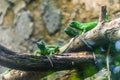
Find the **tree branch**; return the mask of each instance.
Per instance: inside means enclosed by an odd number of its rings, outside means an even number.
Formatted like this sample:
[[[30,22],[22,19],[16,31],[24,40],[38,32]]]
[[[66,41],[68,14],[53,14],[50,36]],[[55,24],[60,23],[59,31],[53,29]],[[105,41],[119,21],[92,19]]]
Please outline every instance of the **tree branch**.
[[[73,38],[68,42],[70,43],[68,43],[62,47],[60,48],[60,52],[57,54],[59,54],[65,51],[66,49],[66,52],[74,52],[83,51],[87,51],[92,50],[93,46],[92,48],[93,45],[96,47],[96,45],[102,45],[100,44],[106,41],[103,41],[106,39],[103,34],[102,35],[100,31],[103,27],[104,26],[105,28],[105,17],[107,12],[106,7],[107,6],[102,6],[100,10],[99,21],[98,25],[93,29],[84,34],[77,37]],[[93,44],[97,44],[95,45]]]
[[[64,70],[73,69],[73,68],[82,66],[83,65],[81,64],[87,64],[90,63],[94,64],[94,58],[92,54],[88,54],[88,52],[81,52],[74,54],[76,53],[69,53],[58,55],[48,56],[50,57],[46,56],[39,56],[31,55],[20,53],[18,53],[11,51],[0,45],[0,65],[11,68],[20,70],[29,71],[46,71],[50,70],[53,71]],[[82,65],[78,65],[79,64],[80,64]]]
[[[102,6],[100,11],[99,22],[105,22],[106,12],[107,14],[106,6]]]

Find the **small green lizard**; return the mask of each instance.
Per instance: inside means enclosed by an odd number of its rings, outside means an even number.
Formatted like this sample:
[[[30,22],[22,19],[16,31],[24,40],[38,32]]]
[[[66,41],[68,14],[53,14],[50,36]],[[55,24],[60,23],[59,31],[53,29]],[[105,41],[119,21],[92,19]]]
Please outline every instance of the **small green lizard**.
[[[97,21],[96,22],[82,23],[77,21],[73,21],[72,23],[70,23],[70,27],[65,28],[65,30],[64,30],[66,32],[66,34],[68,34],[70,37],[74,37],[78,35],[84,34],[86,32],[90,30],[95,27],[98,23]],[[71,29],[74,28],[74,29]],[[75,30],[76,29],[76,30]]]
[[[65,28],[64,30],[68,36],[69,35],[71,37],[76,37],[74,36],[79,35],[79,32],[70,27]]]
[[[92,29],[96,26],[97,26],[98,22],[96,20],[95,22],[83,23],[77,21],[73,21],[70,25],[70,27],[71,27],[81,30],[82,34],[83,34],[88,31]]]
[[[41,40],[37,42],[37,47],[38,45],[39,50],[36,50],[35,53],[42,55],[50,55],[54,54],[58,51],[59,47],[60,46],[52,45],[46,45],[44,41],[42,40]]]
[[[78,21],[74,21],[70,23],[70,25],[69,25],[70,27],[67,27],[64,31],[66,32],[66,34],[68,34],[70,37],[74,37],[78,35],[84,34],[86,32],[94,28],[94,27],[96,27],[98,23],[97,21],[94,21],[94,22],[82,23]],[[109,22],[109,18],[108,17],[109,16],[107,12],[105,17],[105,20],[106,22]],[[78,32],[74,30],[75,28],[76,30],[81,30]],[[74,28],[74,29],[71,29],[71,28]],[[72,27],[70,28],[70,27]]]

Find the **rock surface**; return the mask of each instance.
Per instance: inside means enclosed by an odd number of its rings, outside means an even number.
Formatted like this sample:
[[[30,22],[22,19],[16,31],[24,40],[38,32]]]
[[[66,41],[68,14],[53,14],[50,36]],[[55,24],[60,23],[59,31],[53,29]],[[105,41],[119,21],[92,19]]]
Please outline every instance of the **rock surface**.
[[[6,29],[1,28],[0,31],[1,34],[0,35],[1,36],[0,40],[0,44],[7,46],[9,46],[10,49],[14,49],[15,51],[19,51],[19,47],[21,43],[23,43],[27,40],[29,39],[32,34],[34,28],[33,27],[33,21],[32,17],[29,12],[30,11],[23,11],[25,10],[21,11],[17,16],[16,14],[16,19],[13,25],[13,27]]]
[[[13,31],[14,33],[13,34],[15,38],[14,38],[16,42],[23,42],[24,40],[28,40],[32,34],[33,30],[33,18],[28,10],[21,10],[21,12],[19,12],[16,16],[14,23],[14,24],[13,28],[14,26]]]
[[[26,3],[24,1],[20,0],[16,1],[14,4],[14,8],[13,9],[15,14],[16,14],[22,9],[26,7]]]
[[[4,17],[6,14],[7,10],[9,6],[8,2],[5,0],[0,0],[0,26],[3,22]]]
[[[55,9],[55,6],[54,8],[53,3],[48,2],[50,3],[45,2],[44,1],[42,6],[41,4],[42,9],[44,9],[44,13],[45,11],[43,18],[44,21],[46,26],[49,33],[49,34],[53,34],[59,30],[61,26],[61,19],[62,15],[61,17],[61,11],[59,9]]]

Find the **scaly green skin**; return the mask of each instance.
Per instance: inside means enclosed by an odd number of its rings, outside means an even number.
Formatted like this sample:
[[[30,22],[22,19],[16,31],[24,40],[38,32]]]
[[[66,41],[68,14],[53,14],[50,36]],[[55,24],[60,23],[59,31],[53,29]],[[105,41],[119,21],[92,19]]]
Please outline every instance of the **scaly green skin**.
[[[81,28],[82,32],[84,33],[92,29],[97,26],[98,22],[90,22],[88,23],[84,23],[84,24]]]
[[[40,50],[36,50],[35,53],[42,55],[50,55],[54,54],[58,51],[59,47],[60,46],[53,45],[49,45],[47,46],[43,40],[39,40],[41,41],[37,42],[37,45],[39,49]]]
[[[69,26],[76,29],[81,30],[81,28],[83,25],[84,24],[78,21],[74,21],[72,22],[71,22]]]
[[[94,28],[98,23],[97,21],[95,22],[83,23],[77,21],[73,21],[70,25],[70,27],[72,27],[78,29],[82,31],[82,33],[84,33]]]
[[[75,36],[83,34],[88,31],[95,27],[98,23],[96,20],[96,22],[82,23],[77,21],[73,21],[70,25],[71,26],[64,29],[66,30],[64,30],[66,33],[67,34],[71,37],[75,37]],[[73,30],[73,28],[74,28],[74,29]],[[75,31],[75,29],[76,29],[76,30]],[[79,30],[81,31],[78,31]]]
[[[67,34],[71,37],[76,37],[74,36],[79,35],[79,33],[71,28],[69,27],[65,28],[64,30],[66,33]]]
[[[70,27],[80,30],[84,33],[87,31],[91,30],[92,29],[97,26],[98,22],[97,21],[85,23],[82,23],[78,21],[73,21],[72,23],[71,21]],[[105,20],[106,22],[110,22],[109,21],[108,15],[109,17],[108,13],[106,13]]]

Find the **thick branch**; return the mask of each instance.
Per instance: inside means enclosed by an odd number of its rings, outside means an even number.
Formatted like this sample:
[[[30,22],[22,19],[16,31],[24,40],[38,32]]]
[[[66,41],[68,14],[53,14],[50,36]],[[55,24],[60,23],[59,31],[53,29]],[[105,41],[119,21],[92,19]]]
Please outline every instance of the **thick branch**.
[[[107,26],[105,24],[105,17],[107,12],[106,7],[107,6],[102,6],[100,10],[99,21],[98,26],[93,29],[84,34],[77,37],[73,38],[68,42],[70,43],[68,43],[62,47],[60,49],[60,53],[62,53],[66,48],[66,52],[72,52],[85,51],[92,50],[93,47],[96,47],[96,45],[99,46],[97,45],[102,45],[100,44],[106,41],[103,41],[107,39],[105,38],[103,33],[102,35],[100,31],[103,27]]]
[[[120,40],[120,18],[116,19],[108,23],[101,22],[93,29],[89,31],[84,34],[74,38],[74,39],[64,46],[68,46],[66,52],[72,52],[85,51],[92,50],[92,49],[106,45],[110,44],[108,43],[110,42]],[[67,45],[70,44],[69,46]]]
[[[74,53],[67,54],[61,55],[54,55],[49,57],[45,56],[38,56],[25,54],[13,52],[0,45],[0,65],[11,68],[20,70],[31,71],[46,71],[50,70],[54,71],[61,70],[66,70],[71,69],[73,68],[82,66],[84,64],[93,63],[94,65],[94,58],[92,54],[88,54],[88,52],[81,52],[76,54]],[[82,65],[79,65],[80,64]]]

